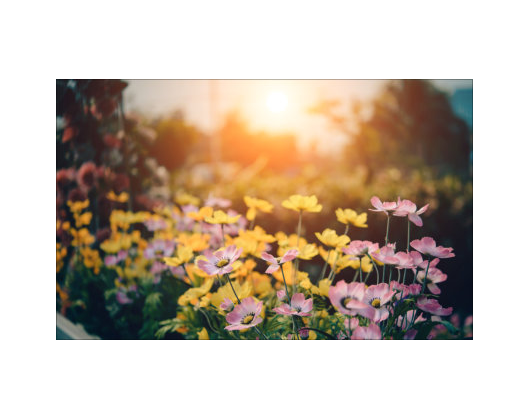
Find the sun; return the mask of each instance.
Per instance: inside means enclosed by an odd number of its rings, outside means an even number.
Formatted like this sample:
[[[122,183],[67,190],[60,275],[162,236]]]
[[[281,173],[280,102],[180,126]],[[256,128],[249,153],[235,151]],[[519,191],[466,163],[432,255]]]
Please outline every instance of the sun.
[[[270,92],[267,99],[267,105],[270,111],[277,113],[284,111],[286,109],[288,102],[288,98],[283,92],[279,91]]]

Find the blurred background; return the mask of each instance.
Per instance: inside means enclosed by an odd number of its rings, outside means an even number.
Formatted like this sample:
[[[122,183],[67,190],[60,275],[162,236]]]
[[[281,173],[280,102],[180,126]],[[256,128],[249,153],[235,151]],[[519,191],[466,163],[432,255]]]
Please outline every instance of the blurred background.
[[[56,191],[57,219],[67,219],[66,201],[90,199],[90,210],[95,214],[89,226],[99,243],[109,237],[108,218],[113,207],[105,195],[110,191],[131,193],[124,207],[133,210],[151,210],[157,205],[172,202],[177,195],[187,192],[204,199],[210,196],[229,198],[235,210],[245,214],[244,194],[265,199],[275,204],[274,213],[258,219],[257,223],[271,233],[281,230],[290,234],[295,231],[296,215],[282,208],[280,202],[292,194],[316,195],[324,210],[303,220],[308,241],[317,242],[313,232],[320,232],[327,227],[342,231],[335,217],[335,208],[351,208],[357,211],[368,211],[372,194],[384,200],[409,199],[421,206],[429,204],[422,229],[412,225],[411,238],[431,236],[441,245],[454,247],[457,256],[438,265],[449,277],[442,285],[441,303],[463,317],[473,312],[472,252],[473,88],[470,80],[57,80]],[[384,242],[386,219],[382,214],[368,212],[368,228],[350,232],[350,238]],[[401,248],[406,246],[406,218],[393,218],[390,237]]]

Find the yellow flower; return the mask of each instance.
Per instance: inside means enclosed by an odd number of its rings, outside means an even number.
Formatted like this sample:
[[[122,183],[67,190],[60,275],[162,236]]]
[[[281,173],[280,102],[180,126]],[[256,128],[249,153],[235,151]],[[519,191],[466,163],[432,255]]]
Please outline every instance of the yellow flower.
[[[75,217],[76,227],[78,228],[85,225],[89,225],[92,218],[92,213],[90,212],[86,212],[81,215],[75,214],[74,217]]]
[[[318,239],[324,244],[332,248],[341,248],[345,246],[350,242],[350,238],[346,235],[342,235],[338,236],[335,230],[330,229],[326,229],[320,234],[319,232],[315,233]]]
[[[88,199],[84,201],[71,202],[73,201],[68,200],[67,203],[68,207],[69,207],[71,212],[74,213],[79,213],[83,210],[88,207],[89,203]]]
[[[86,228],[81,228],[83,229],[77,230],[72,228],[70,229],[70,233],[72,236],[72,246],[91,245],[95,240],[95,239]]]
[[[106,196],[109,200],[117,202],[123,203],[127,202],[129,198],[129,195],[126,191],[122,192],[118,195],[115,194],[114,191],[111,190]]]
[[[233,238],[227,237],[227,245],[235,244],[238,247],[243,249],[242,256],[252,255],[260,259],[261,253],[266,250],[266,244],[275,241],[275,238],[271,235],[266,234],[262,228],[256,226],[255,230],[239,230],[239,235]]]
[[[197,299],[203,296],[209,292],[213,284],[214,280],[213,278],[209,278],[205,280],[203,285],[199,287],[193,288],[188,289],[185,293],[178,298],[178,305],[184,306],[188,304],[193,299]]]
[[[92,268],[95,274],[99,274],[102,262],[98,251],[87,247],[85,247],[80,249],[81,254],[84,260],[84,265],[88,268]]]
[[[197,333],[199,341],[200,340],[209,340],[209,336],[208,332],[204,326],[203,329],[199,332]]]
[[[248,259],[243,262],[240,260],[235,261],[232,265],[235,270],[229,274],[230,278],[240,280],[242,280],[249,276],[252,271],[256,266],[258,264],[252,259]]]
[[[193,257],[193,250],[189,247],[179,244],[177,248],[177,257],[164,257],[163,259],[165,264],[169,266],[177,267],[181,265],[190,261]]]
[[[270,294],[273,290],[271,283],[270,277],[264,274],[259,273],[255,271],[250,274],[249,278],[252,283],[254,293],[261,299]]]
[[[371,260],[368,256],[367,257],[366,255],[362,257],[361,262],[359,262],[359,259],[355,259],[351,260],[351,262],[350,266],[354,269],[358,269],[360,264],[361,265],[362,271],[367,273],[371,272],[373,268]]]
[[[290,260],[282,265],[285,276],[285,280],[288,285],[292,285],[293,283],[294,270],[294,266]],[[283,287],[283,279],[281,270],[276,270],[278,271],[273,272],[273,276],[275,277],[278,282],[276,284],[279,288]],[[298,284],[305,280],[309,278],[308,273],[299,270],[297,273],[297,284]]]
[[[212,294],[211,303],[215,307],[219,308],[221,303],[225,298],[229,298],[233,303],[238,303],[231,286],[228,283],[223,286],[219,288],[216,292]],[[250,296],[252,292],[252,287],[250,283],[246,282],[242,285],[236,281],[232,281],[232,284],[240,300]]]
[[[319,246],[319,253],[321,257],[324,261],[327,261],[329,265],[333,266],[334,262],[338,260],[339,252],[338,252],[334,249],[326,249],[321,246]]]
[[[321,296],[325,296],[328,297],[329,289],[331,285],[331,280],[326,278],[320,281],[318,287],[319,293]]]
[[[358,215],[354,210],[350,209],[344,210],[340,208],[336,210],[336,215],[339,222],[345,224],[349,223],[357,227],[362,228],[366,228],[369,226],[366,224],[367,218],[367,213],[365,212]]]
[[[206,217],[205,220],[207,223],[216,224],[229,224],[236,223],[240,217],[240,215],[237,215],[232,217],[227,215],[224,211],[220,210],[216,210],[213,214],[213,217]]]
[[[208,206],[204,207],[203,207],[197,212],[190,212],[186,214],[186,216],[196,221],[202,221],[206,219],[204,218],[211,217],[213,213],[213,208]]]
[[[63,259],[67,254],[67,249],[61,246],[61,244],[57,243],[56,244],[56,272],[60,271],[64,265]]]
[[[260,199],[247,196],[244,196],[245,203],[249,208],[245,217],[250,221],[255,219],[258,210],[266,213],[270,213],[273,209],[273,205],[267,201]]]
[[[109,239],[108,239],[104,241],[104,242],[100,244],[100,248],[105,252],[109,254],[114,254],[118,252],[121,248],[120,242],[118,241],[113,241]]]
[[[277,232],[275,235],[278,241],[279,247],[278,252],[278,256],[283,256],[288,250],[293,248],[298,249],[299,253],[297,258],[305,260],[310,260],[319,253],[315,244],[311,244],[307,243],[306,239],[302,237],[298,238],[296,234],[291,234],[288,238],[285,233],[281,232]],[[298,248],[296,245],[298,240]]]
[[[312,287],[313,286],[309,278],[302,280],[299,285],[305,289],[308,290],[310,290]]]
[[[191,248],[195,252],[201,252],[209,247],[210,235],[206,234],[195,233],[191,234],[187,233],[181,233],[177,238],[177,242],[181,244]]]
[[[285,200],[282,202],[282,206],[288,209],[300,212],[302,211],[315,212],[320,212],[322,209],[322,205],[318,204],[318,200],[315,195],[309,196],[291,195],[288,200]]]
[[[317,335],[314,331],[310,330],[308,336],[307,340],[315,340],[317,339]]]
[[[179,204],[180,205],[185,205],[190,204],[196,206],[200,205],[200,199],[196,197],[186,193],[179,193],[175,198],[175,202]]]
[[[272,243],[276,241],[275,237],[273,235],[267,234],[265,230],[259,226],[254,226],[256,227],[252,230],[248,230],[244,231],[240,230],[238,234],[245,234],[261,242]]]

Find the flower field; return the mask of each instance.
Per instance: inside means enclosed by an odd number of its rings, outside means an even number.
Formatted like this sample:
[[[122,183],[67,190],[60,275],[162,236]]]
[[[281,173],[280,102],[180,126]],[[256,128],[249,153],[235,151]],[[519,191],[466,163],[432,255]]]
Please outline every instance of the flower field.
[[[116,339],[231,339],[260,340],[459,339],[472,338],[471,275],[472,183],[456,174],[440,175],[426,167],[385,166],[374,171],[362,165],[348,166],[335,162],[311,160],[283,170],[268,168],[266,159],[257,159],[249,165],[216,163],[180,165],[169,171],[152,157],[150,146],[162,133],[122,113],[119,94],[125,85],[109,83],[98,89],[89,83],[82,92],[93,106],[78,107],[76,113],[67,112],[58,135],[58,151],[64,161],[57,170],[56,269],[57,311],[98,337]],[[85,133],[97,131],[100,145],[78,143]]]

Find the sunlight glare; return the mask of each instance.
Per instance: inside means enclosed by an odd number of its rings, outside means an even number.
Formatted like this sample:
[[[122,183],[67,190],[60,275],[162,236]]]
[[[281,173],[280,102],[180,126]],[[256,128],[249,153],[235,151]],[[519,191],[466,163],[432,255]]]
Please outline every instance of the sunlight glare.
[[[278,91],[274,91],[269,94],[267,100],[267,105],[270,111],[277,113],[284,111],[286,109],[288,102],[287,96],[282,92]]]

